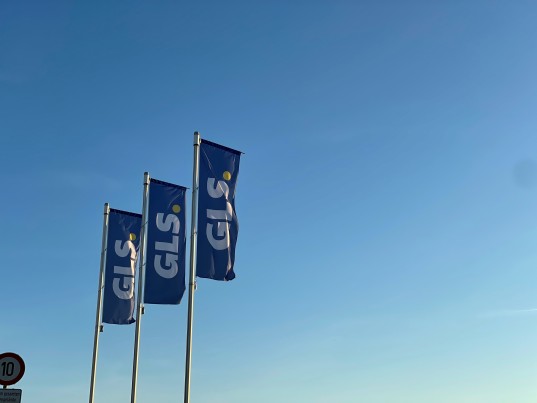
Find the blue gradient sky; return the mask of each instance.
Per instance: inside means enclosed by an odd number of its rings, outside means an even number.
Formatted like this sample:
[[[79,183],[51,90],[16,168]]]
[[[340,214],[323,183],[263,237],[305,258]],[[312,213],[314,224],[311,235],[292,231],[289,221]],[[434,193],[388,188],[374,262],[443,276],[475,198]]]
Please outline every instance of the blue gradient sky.
[[[199,280],[195,313],[192,402],[221,403],[464,403],[537,402],[537,214],[537,55],[537,3],[530,1],[342,1],[146,2],[136,1],[2,1],[0,7],[0,163],[1,173],[0,350],[18,352],[27,362],[27,373],[19,384],[28,403],[86,402],[89,385],[103,205],[138,212],[141,208],[143,174],[191,187],[193,130],[199,130],[203,137],[247,152],[242,159],[236,202],[240,225],[235,279],[231,284]],[[140,356],[139,402],[180,402],[183,388],[186,310],[184,306],[147,306],[143,321]],[[106,326],[101,338],[96,403],[129,402],[134,326]]]

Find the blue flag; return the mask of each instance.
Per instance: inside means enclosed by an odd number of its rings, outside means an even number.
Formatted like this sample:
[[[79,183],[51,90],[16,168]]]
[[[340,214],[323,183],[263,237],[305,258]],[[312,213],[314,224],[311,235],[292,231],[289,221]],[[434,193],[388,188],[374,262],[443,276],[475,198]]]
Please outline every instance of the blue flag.
[[[241,152],[204,140],[202,140],[200,147],[199,186],[198,221],[197,267],[196,272],[198,277],[208,278],[218,280],[231,280],[235,278],[235,274],[233,270],[235,257],[235,250],[238,233],[238,221],[235,210],[235,193]]]
[[[144,302],[150,304],[179,304],[185,290],[185,261],[186,233],[185,222],[186,218],[185,209],[185,196],[186,188],[151,178],[149,189],[148,222]]]
[[[141,215],[114,209],[110,209],[106,250],[105,274],[102,321],[111,324],[130,324],[134,322],[133,314],[135,305],[134,286],[135,268],[139,243],[139,237],[141,229]]]

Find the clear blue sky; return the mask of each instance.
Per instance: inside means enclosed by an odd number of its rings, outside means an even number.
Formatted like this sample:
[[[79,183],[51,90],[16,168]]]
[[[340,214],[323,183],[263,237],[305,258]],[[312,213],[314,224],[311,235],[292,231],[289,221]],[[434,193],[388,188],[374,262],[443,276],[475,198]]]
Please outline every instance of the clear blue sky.
[[[537,401],[537,61],[537,3],[530,1],[343,1],[145,2],[136,1],[2,1],[0,7],[0,157],[1,179],[0,350],[18,352],[27,362],[27,372],[20,385],[25,402],[86,402],[88,394],[100,249],[103,202],[137,213],[141,208],[143,174],[191,187],[193,130],[199,130],[203,137],[244,151],[236,200],[240,227],[236,264],[237,279],[230,283],[199,280],[195,313],[192,402],[217,403],[526,403]],[[187,305],[147,307],[143,322],[140,355],[139,403],[182,401]],[[134,326],[107,326],[101,338],[96,403],[129,402]]]

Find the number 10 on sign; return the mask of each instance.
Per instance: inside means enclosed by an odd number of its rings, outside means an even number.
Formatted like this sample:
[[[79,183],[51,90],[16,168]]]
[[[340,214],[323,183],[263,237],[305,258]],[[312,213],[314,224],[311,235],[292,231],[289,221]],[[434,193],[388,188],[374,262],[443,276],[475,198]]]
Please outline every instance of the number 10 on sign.
[[[12,385],[16,383],[21,379],[24,374],[25,370],[25,366],[24,362],[20,356],[14,353],[4,353],[0,355],[0,385],[3,385],[5,387]]]

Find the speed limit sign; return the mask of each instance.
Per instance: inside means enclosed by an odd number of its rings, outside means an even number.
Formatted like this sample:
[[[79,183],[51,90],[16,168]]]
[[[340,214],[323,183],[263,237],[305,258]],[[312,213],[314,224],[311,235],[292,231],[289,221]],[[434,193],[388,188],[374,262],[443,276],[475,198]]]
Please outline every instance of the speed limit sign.
[[[20,356],[14,353],[7,352],[7,353],[0,354],[0,385],[8,386],[16,383],[21,380],[24,374],[25,370],[25,366],[24,362]]]

